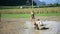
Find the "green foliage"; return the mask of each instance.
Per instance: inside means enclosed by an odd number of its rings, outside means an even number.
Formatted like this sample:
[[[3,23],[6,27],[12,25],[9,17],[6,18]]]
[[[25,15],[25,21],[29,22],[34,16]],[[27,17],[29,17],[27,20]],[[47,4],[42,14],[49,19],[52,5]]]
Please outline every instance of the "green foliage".
[[[0,14],[2,15],[1,18],[30,18],[31,15],[29,14]],[[45,13],[41,13],[43,14],[35,14],[35,16],[60,16],[60,13],[47,13],[49,14]]]
[[[60,4],[56,3],[54,4],[48,4],[47,7],[60,7]]]
[[[26,18],[30,17],[30,14],[2,14],[2,17],[0,18]]]
[[[27,0],[1,0],[0,6],[20,6],[27,5]],[[32,3],[32,0],[28,0],[31,6]],[[37,3],[33,2],[34,5],[37,5],[35,4]]]

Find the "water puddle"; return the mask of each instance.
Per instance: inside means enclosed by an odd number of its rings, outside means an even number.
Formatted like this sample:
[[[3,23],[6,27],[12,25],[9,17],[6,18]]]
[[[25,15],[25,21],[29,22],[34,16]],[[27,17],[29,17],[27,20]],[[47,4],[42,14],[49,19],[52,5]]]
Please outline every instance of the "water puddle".
[[[2,33],[3,34],[60,34],[60,20],[59,22],[57,21],[43,21],[41,22],[45,25],[43,26],[50,28],[46,30],[37,30],[32,28],[32,25],[30,21],[26,21],[25,23],[19,22],[8,22],[10,23],[6,22],[8,23],[3,23],[2,26],[4,26],[3,29],[0,25],[0,34]],[[23,26],[24,26],[24,27],[23,28]]]
[[[42,23],[46,25],[44,26],[50,28],[46,30],[36,30],[32,29],[32,26],[30,21],[26,21],[25,25],[27,29],[24,29],[23,33],[24,32],[23,34],[57,34],[58,32],[58,26],[59,28],[58,23],[60,23],[60,22],[54,21],[41,21],[44,22]]]

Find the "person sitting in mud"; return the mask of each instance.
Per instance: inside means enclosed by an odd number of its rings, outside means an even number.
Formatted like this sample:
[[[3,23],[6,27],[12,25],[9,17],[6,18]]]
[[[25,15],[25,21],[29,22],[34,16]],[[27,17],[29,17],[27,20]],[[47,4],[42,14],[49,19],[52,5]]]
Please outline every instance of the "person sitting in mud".
[[[37,29],[40,30],[38,29],[45,30],[50,28],[46,28],[42,22],[41,22],[39,18],[35,23],[34,26],[35,24],[35,29]]]
[[[41,27],[42,25],[43,27],[43,24],[40,20],[39,18],[35,23],[34,26],[35,24],[35,29],[40,29]]]

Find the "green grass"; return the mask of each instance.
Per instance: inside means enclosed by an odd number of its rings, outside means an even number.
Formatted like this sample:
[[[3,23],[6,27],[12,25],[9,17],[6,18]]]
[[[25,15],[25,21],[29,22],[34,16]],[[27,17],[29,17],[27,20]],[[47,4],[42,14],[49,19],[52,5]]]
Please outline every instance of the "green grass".
[[[30,14],[2,14],[2,17],[0,18],[25,18],[30,17]]]
[[[30,14],[3,14],[2,13],[1,18],[29,18],[30,16]],[[42,14],[35,14],[35,16],[60,16],[60,13],[44,13]]]
[[[44,13],[42,14],[36,14],[36,16],[60,16],[60,13]]]

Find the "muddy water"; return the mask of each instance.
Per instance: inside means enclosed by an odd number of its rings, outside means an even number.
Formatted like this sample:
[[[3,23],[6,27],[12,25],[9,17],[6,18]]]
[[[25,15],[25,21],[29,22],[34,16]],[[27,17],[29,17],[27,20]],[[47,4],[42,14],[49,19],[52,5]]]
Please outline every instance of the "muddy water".
[[[31,24],[29,22],[25,22],[28,23],[28,24],[25,25],[27,26],[28,29],[31,34],[33,33],[33,34],[57,34],[57,33],[60,33],[60,31],[58,32],[58,30],[60,30],[60,29],[58,29],[59,28],[58,23],[60,23],[60,22],[57,22],[57,21],[42,21],[44,25],[45,24],[45,27],[48,27],[49,29],[46,30],[38,30],[38,31],[35,30],[33,31],[33,30],[31,30],[30,26],[31,27]],[[28,27],[27,25],[29,25]],[[36,31],[37,33],[35,33]],[[29,29],[30,28],[30,29]],[[28,31],[27,31],[28,32]]]
[[[7,19],[3,20],[0,24],[0,34],[60,34],[60,26],[59,28],[60,24],[60,21],[43,21],[42,19],[42,21],[45,26],[46,27],[50,28],[46,30],[38,30],[32,29],[31,22],[29,20],[25,20],[25,21],[21,19],[22,20],[18,19]]]

